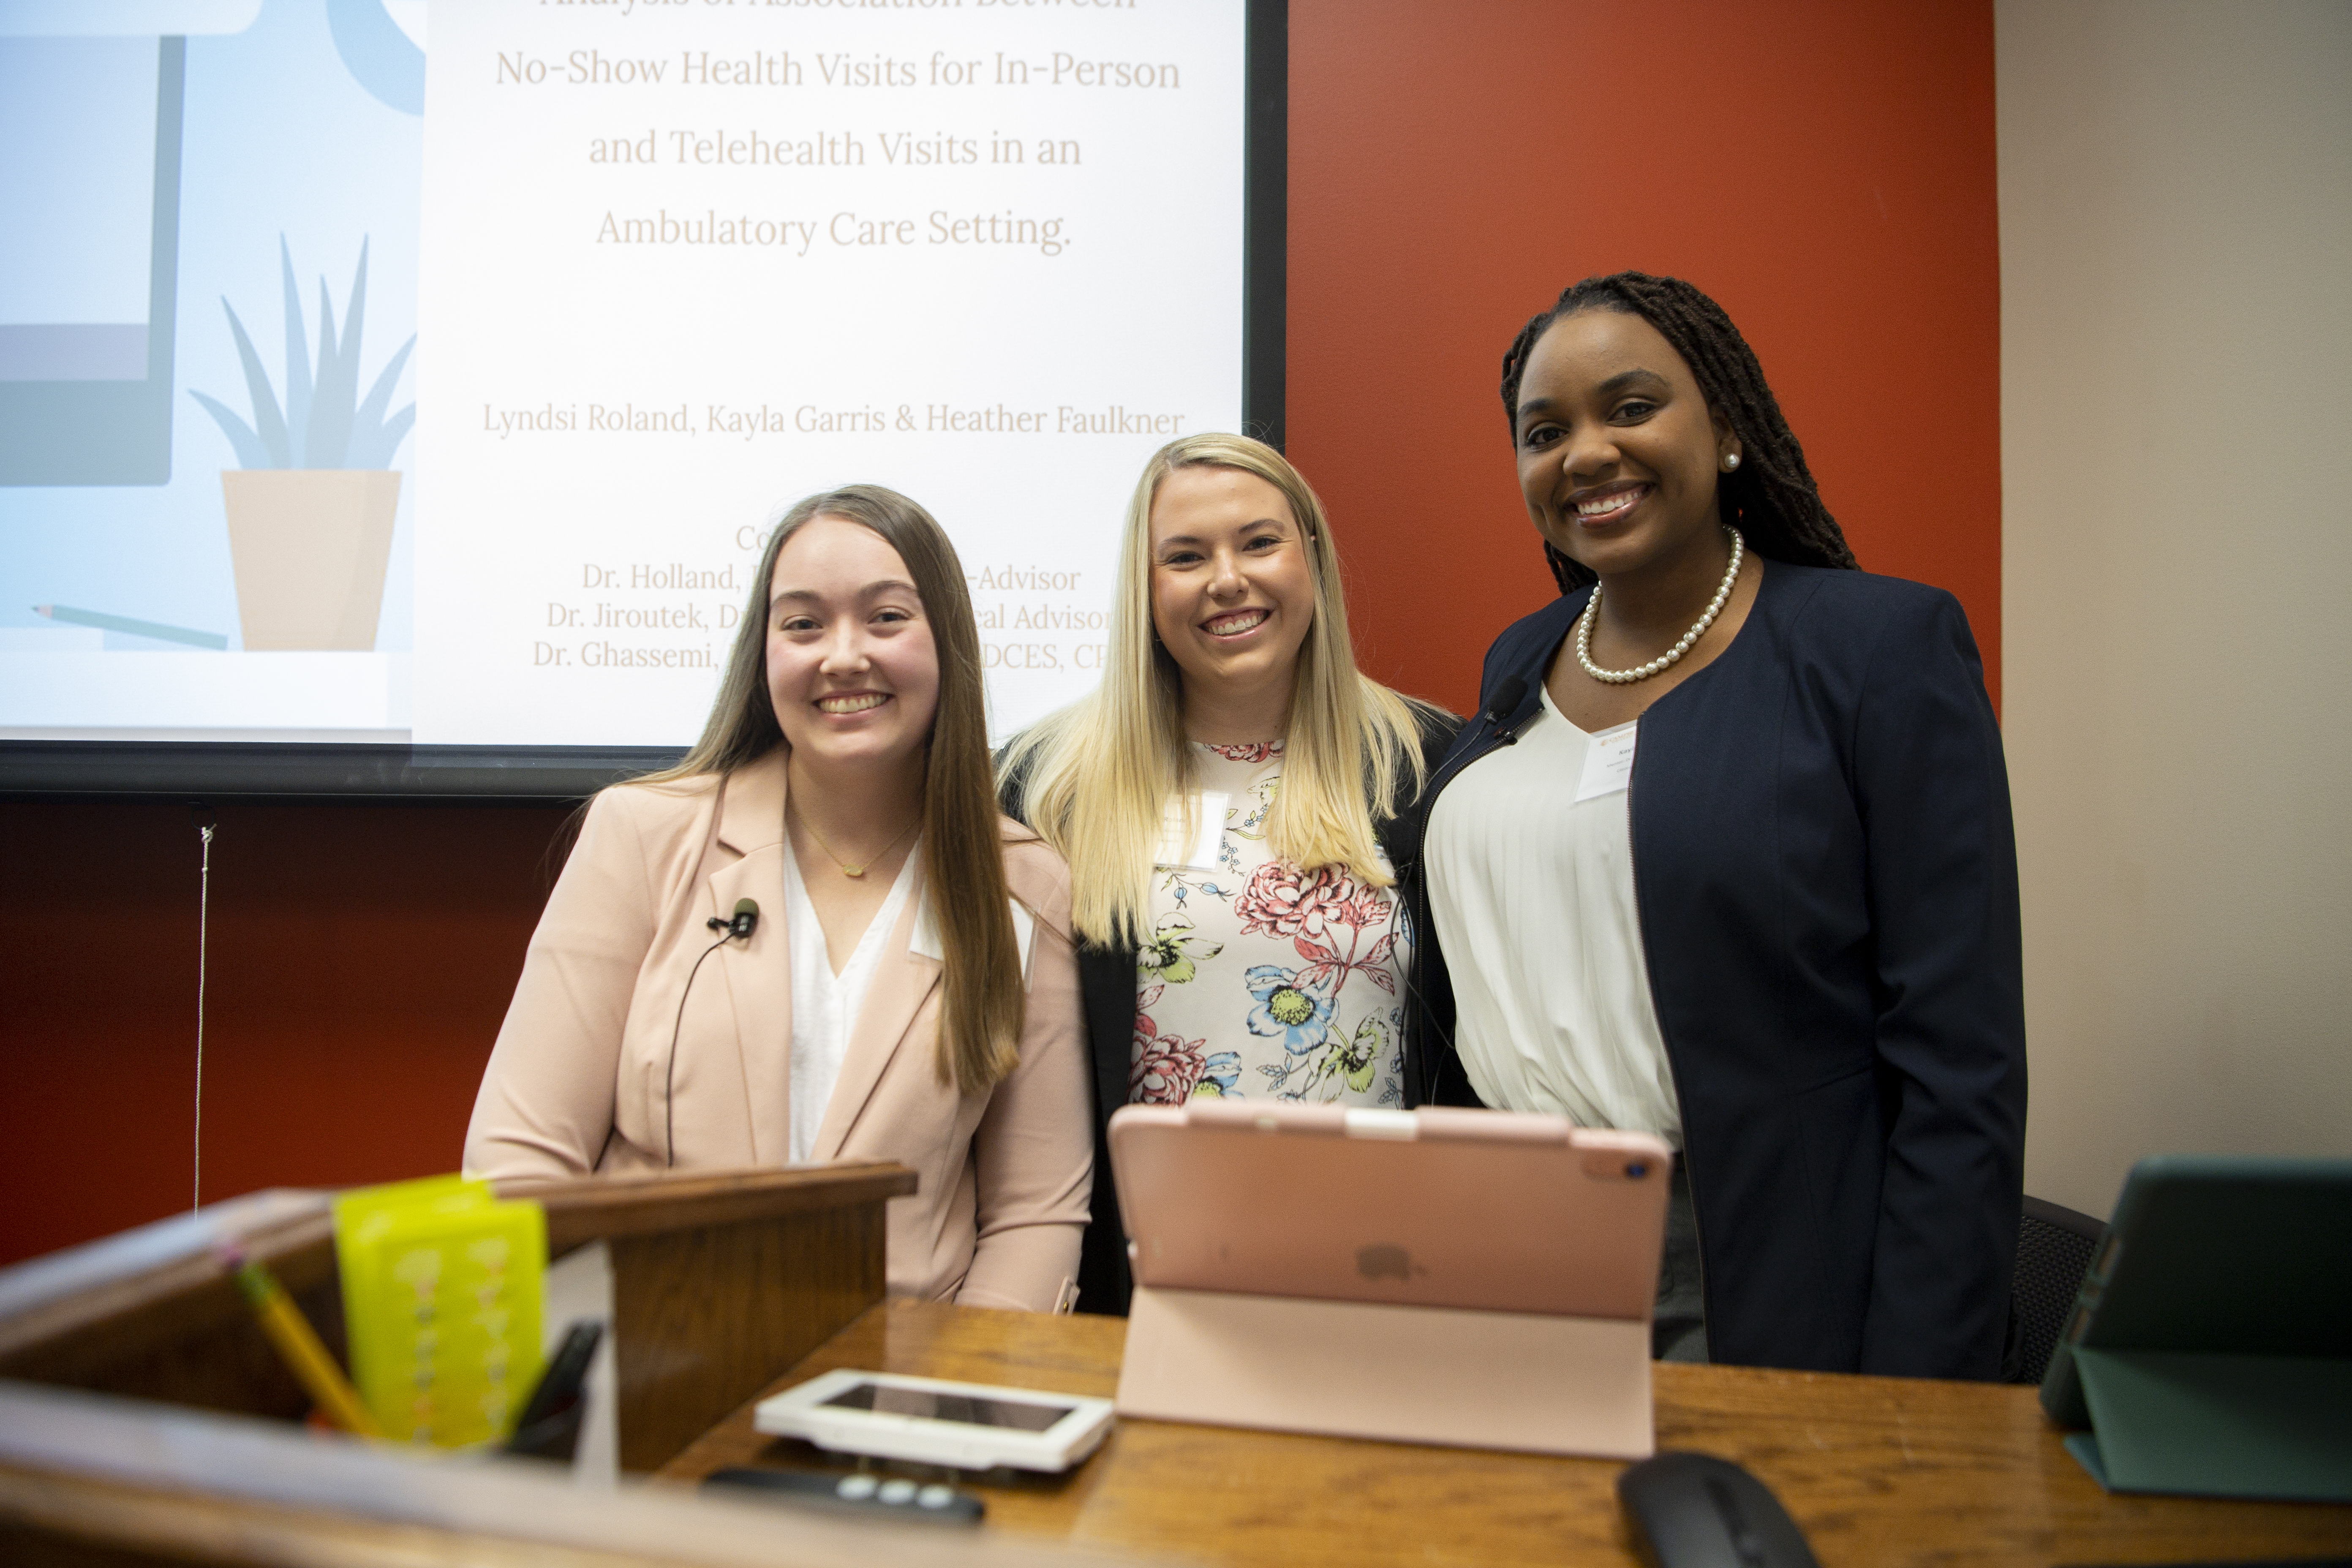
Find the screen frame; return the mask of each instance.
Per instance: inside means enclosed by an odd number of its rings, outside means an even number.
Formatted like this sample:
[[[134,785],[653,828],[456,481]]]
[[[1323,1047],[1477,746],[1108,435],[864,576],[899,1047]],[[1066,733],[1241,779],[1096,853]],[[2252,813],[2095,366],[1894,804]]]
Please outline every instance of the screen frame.
[[[1073,1398],[1048,1398],[1042,1395],[953,1393],[868,1376],[810,1405],[811,1410],[938,1424],[961,1430],[976,1429],[1044,1436],[1086,1410]],[[884,1408],[887,1395],[921,1395],[929,1400],[935,1409],[949,1399],[961,1399],[974,1406],[1015,1407],[1048,1417],[1042,1425],[961,1418],[926,1412]],[[868,1394],[866,1403],[856,1403],[856,1395]]]
[[[669,765],[684,754],[684,748],[416,746],[395,743],[0,739],[0,799],[81,801],[180,799],[559,802],[582,799],[606,786]],[[1246,0],[1244,58],[1243,429],[1280,450],[1286,446],[1288,0]],[[156,335],[163,341],[160,397],[154,374],[138,391],[170,420],[171,307],[177,290],[164,285],[158,271]],[[176,233],[178,128],[175,39],[165,39],[164,90],[171,107],[173,222],[165,229],[160,147],[157,234]]]

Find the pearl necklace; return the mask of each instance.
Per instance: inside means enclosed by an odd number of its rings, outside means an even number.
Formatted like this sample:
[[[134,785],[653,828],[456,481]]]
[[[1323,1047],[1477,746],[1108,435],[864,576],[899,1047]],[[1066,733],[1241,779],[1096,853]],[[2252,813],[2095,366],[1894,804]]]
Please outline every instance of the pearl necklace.
[[[1591,658],[1590,643],[1601,599],[1601,586],[1596,582],[1587,607],[1577,622],[1575,644],[1578,660],[1584,672],[1596,680],[1612,684],[1631,684],[1658,674],[1676,664],[1714,623],[1728,601],[1742,563],[1745,543],[1737,529],[1725,528],[1732,544],[1729,563],[1722,582],[1706,611],[1668,653],[1630,670],[1607,670],[1597,666]]]

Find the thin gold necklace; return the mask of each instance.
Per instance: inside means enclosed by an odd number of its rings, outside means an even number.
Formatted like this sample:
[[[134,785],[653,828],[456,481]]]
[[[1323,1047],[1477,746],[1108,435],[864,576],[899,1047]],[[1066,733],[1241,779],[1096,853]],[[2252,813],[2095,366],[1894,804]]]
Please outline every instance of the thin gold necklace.
[[[872,866],[885,856],[908,836],[920,822],[920,812],[887,843],[860,864],[854,866],[843,860],[816,831],[804,816],[796,812],[788,805],[787,815],[797,817],[803,829],[845,875],[851,879],[862,879]]]

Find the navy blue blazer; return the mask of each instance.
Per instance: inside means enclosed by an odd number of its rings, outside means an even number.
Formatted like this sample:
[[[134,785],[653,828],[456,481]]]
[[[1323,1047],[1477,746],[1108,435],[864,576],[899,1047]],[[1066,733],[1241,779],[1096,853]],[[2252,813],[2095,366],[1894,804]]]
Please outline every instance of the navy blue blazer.
[[[1986,1380],[2000,1373],[2020,1206],[2027,1087],[2016,860],[2002,746],[1964,612],[1948,592],[1898,579],[1768,562],[1753,609],[1728,648],[1643,715],[1628,798],[1637,907],[1655,1008],[1678,1097],[1699,1237],[1710,1356],[1720,1363]],[[1403,835],[1418,963],[1405,1068],[1416,1100],[1475,1103],[1453,1047],[1449,973],[1477,956],[1439,951],[1419,847],[1429,812],[1463,769],[1511,737],[1538,710],[1544,676],[1590,592],[1565,596],[1506,630],[1486,658],[1479,715],[1454,741]],[[1528,683],[1514,710],[1493,713],[1496,688],[1516,674]]]

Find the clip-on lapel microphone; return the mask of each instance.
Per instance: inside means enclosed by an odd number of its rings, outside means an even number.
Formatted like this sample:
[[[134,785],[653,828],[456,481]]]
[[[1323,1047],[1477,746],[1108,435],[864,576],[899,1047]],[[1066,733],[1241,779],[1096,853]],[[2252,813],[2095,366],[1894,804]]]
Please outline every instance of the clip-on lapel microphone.
[[[730,942],[750,938],[759,923],[760,910],[756,900],[747,897],[736,901],[731,918],[711,917],[706,922],[707,929],[721,933],[697,959],[681,995],[666,1064],[665,1078],[665,1169],[674,1165],[674,1077],[676,1054],[687,997],[705,959]]]
[[[707,928],[715,931],[724,931],[728,933],[719,942],[749,938],[755,930],[761,915],[757,901],[747,897],[737,900],[731,919],[714,917],[706,921]]]
[[[1493,698],[1483,711],[1482,717],[1496,731],[1502,744],[1516,744],[1516,729],[1505,729],[1504,725],[1524,699],[1528,687],[1525,678],[1516,674],[1507,677],[1499,684]]]

